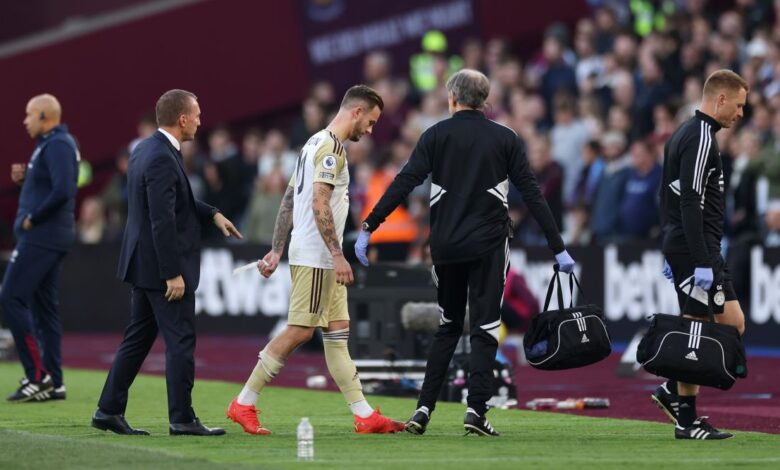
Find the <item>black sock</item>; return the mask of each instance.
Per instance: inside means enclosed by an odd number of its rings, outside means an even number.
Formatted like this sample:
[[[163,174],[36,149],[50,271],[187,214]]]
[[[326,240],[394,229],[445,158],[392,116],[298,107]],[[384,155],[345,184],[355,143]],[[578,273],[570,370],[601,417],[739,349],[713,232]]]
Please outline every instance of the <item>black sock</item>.
[[[673,380],[669,380],[665,383],[666,387],[669,392],[670,393],[674,395],[678,395],[677,386],[677,381]]]
[[[696,396],[679,396],[679,403],[680,403],[678,415],[678,425],[681,427],[686,428],[691,426],[697,418],[696,405]]]

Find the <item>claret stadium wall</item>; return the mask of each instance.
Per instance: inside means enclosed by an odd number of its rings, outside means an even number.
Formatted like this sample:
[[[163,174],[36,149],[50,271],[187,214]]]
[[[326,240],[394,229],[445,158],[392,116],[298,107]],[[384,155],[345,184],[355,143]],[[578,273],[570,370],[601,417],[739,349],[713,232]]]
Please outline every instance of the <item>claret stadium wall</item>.
[[[80,197],[99,190],[114,170],[114,159],[121,143],[129,142],[139,118],[152,113],[155,100],[168,88],[184,88],[197,93],[203,110],[203,128],[255,118],[299,107],[313,81],[329,80],[341,93],[361,74],[363,57],[369,50],[382,49],[392,55],[397,73],[405,73],[410,55],[420,51],[420,37],[431,28],[443,31],[454,45],[467,37],[506,37],[519,45],[517,53],[528,54],[539,47],[544,29],[553,22],[573,23],[590,11],[585,0],[548,0],[534,5],[534,15],[506,15],[518,9],[515,0],[396,0],[391,2],[335,0],[325,6],[310,0],[164,0],[157,2],[144,2],[120,15],[110,15],[94,21],[78,21],[59,29],[0,47],[0,129],[5,130],[0,143],[0,169],[28,158],[32,147],[21,123],[28,98],[46,91],[57,96],[63,104],[65,121],[79,141],[82,156],[94,167],[94,182],[80,191]],[[16,209],[18,190],[8,178],[0,178],[0,216],[10,221]],[[55,0],[34,0],[41,11],[63,12],[68,7]],[[10,8],[0,24],[34,21],[20,8],[17,19]],[[104,0],[124,7],[127,0]]]

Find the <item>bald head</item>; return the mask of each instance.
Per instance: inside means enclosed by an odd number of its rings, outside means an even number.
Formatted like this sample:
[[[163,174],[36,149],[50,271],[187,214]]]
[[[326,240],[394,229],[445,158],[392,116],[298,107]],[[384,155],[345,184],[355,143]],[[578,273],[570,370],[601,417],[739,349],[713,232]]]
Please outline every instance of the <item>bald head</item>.
[[[482,109],[489,93],[490,83],[487,77],[482,73],[476,70],[470,69],[462,69],[451,76],[448,80],[446,86],[449,93],[450,91],[450,99],[454,100],[455,104],[464,107],[476,109]]]
[[[42,94],[31,98],[26,107],[26,116],[24,123],[31,137],[35,138],[45,133],[60,124],[62,111],[61,106],[57,98],[50,94]]]

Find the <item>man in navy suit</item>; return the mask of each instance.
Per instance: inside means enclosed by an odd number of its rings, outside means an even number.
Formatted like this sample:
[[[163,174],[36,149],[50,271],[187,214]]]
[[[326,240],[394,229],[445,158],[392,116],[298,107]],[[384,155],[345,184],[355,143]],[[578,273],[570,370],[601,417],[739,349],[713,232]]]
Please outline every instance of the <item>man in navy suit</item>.
[[[194,380],[195,327],[194,322],[195,291],[198,285],[200,270],[200,241],[201,223],[211,221],[227,236],[242,237],[234,225],[215,208],[195,199],[184,170],[180,148],[181,142],[193,139],[200,124],[200,109],[195,94],[182,90],[170,90],[161,96],[156,104],[157,132],[137,145],[131,155],[128,168],[128,218],[123,239],[117,277],[132,285],[130,322],[109,373],[92,422],[93,427],[122,434],[148,434],[148,432],[130,427],[124,417],[130,387],[160,330],[166,343],[166,374],[169,414],[170,434],[205,435],[220,435],[225,433],[224,429],[203,427],[191,406],[191,392]]]

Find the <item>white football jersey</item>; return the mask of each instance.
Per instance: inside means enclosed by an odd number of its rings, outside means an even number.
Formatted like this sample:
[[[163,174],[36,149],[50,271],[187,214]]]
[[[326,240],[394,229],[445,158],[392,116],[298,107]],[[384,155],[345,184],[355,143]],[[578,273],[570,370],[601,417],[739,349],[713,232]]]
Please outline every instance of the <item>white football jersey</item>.
[[[291,265],[305,266],[328,269],[333,269],[332,256],[320,234],[315,221],[312,207],[313,197],[313,187],[315,182],[328,184],[334,187],[330,202],[337,236],[341,245],[343,241],[343,234],[349,210],[348,186],[350,181],[346,158],[346,152],[342,144],[333,133],[324,129],[312,136],[302,148],[295,171],[290,182],[294,192],[293,207],[293,225],[289,250],[289,261]]]

